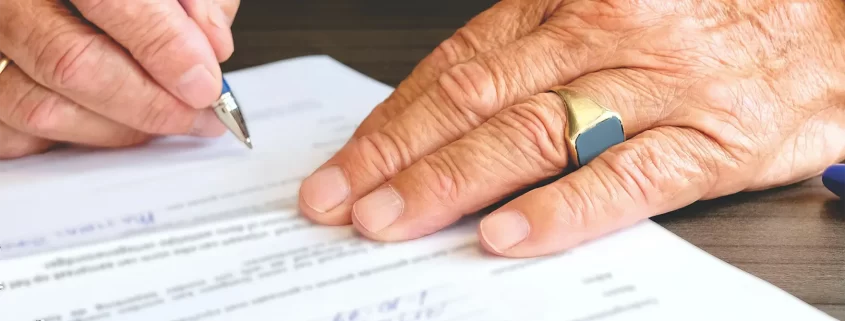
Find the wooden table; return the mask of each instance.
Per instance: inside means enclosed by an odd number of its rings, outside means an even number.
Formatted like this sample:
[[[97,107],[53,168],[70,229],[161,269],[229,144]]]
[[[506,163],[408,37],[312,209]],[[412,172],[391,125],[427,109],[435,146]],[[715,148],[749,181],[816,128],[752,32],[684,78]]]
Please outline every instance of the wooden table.
[[[845,210],[821,184],[818,178],[800,184],[776,190],[738,195],[695,204],[685,209],[653,219],[685,239],[721,259],[761,278],[779,287],[839,319],[845,318]],[[470,18],[493,4],[493,0],[438,0],[416,1],[366,0],[249,0],[243,2],[234,26],[236,53],[223,67],[227,71],[302,55],[327,54],[354,68],[395,87],[424,56]]]

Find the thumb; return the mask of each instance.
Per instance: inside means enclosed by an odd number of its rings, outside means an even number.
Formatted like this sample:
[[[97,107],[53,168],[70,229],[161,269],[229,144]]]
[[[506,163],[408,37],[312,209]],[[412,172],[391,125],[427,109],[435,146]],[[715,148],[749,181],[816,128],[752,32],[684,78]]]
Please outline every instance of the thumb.
[[[527,193],[505,205],[484,219],[480,224],[479,233],[483,246],[490,251],[503,256],[522,257],[539,256],[566,250],[582,243],[631,225],[655,215],[672,211],[702,198],[717,179],[718,167],[727,156],[719,145],[694,129],[675,127],[660,127],[644,132],[628,141],[610,148],[585,166],[550,184]]]

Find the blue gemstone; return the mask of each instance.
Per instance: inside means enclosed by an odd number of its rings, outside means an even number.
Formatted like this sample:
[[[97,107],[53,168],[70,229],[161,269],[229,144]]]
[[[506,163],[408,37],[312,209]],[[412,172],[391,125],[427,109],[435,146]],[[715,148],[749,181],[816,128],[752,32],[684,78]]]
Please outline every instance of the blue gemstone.
[[[578,154],[579,162],[581,166],[585,165],[609,148],[624,141],[625,137],[624,131],[620,120],[616,118],[610,118],[600,122],[590,129],[583,133],[577,138],[575,143]]]

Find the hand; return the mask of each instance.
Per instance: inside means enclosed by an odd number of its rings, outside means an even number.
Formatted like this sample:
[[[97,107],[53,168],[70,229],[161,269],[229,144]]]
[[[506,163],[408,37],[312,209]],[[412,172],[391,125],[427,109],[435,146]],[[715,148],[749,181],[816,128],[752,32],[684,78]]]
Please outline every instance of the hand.
[[[386,241],[409,240],[436,232],[459,219],[523,191],[530,191],[504,204],[482,220],[478,231],[483,247],[493,253],[516,258],[553,254],[651,217],[683,207],[695,201],[783,185],[818,175],[826,166],[845,158],[845,3],[839,0],[800,1],[608,0],[504,0],[473,19],[425,59],[385,102],[376,107],[346,146],[301,185],[300,206],[305,215],[322,224],[354,224],[366,237]],[[621,114],[628,140],[606,151],[585,166],[559,178],[570,163],[563,130],[567,121],[562,99],[546,91],[562,84]]]
[[[16,158],[41,152],[60,142],[101,147],[118,147],[138,144],[158,135],[191,134],[201,136],[219,136],[226,130],[208,107],[218,98],[222,89],[220,62],[225,61],[234,51],[230,27],[240,0],[71,0],[19,0],[0,2],[0,51],[14,61],[0,76],[0,159]]]

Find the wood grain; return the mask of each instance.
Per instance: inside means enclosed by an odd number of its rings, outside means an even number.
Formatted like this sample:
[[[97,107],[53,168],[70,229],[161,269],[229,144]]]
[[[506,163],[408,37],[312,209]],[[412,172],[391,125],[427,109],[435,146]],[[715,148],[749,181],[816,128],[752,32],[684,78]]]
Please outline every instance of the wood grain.
[[[839,319],[845,318],[845,206],[822,186],[818,177],[796,185],[758,193],[746,193],[695,204],[684,209],[657,217],[655,221],[702,249],[735,266],[777,286]],[[391,1],[387,0],[316,0],[306,1],[244,0],[233,30],[237,49],[232,58],[223,65],[225,70],[232,70],[308,54],[327,54],[355,69],[395,87],[425,55],[473,16],[492,5],[496,1],[468,0]]]

